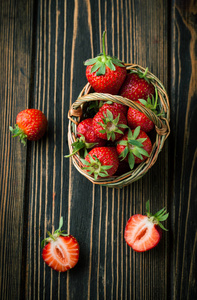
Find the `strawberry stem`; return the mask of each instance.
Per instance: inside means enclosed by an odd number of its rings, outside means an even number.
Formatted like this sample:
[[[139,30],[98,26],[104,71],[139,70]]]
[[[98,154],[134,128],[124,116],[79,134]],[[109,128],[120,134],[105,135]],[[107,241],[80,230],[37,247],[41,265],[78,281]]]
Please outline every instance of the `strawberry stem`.
[[[50,243],[48,242],[54,241],[60,236],[67,236],[70,234],[65,234],[64,231],[66,230],[60,231],[63,225],[63,217],[61,217],[60,220],[59,224],[59,228],[57,230],[56,229],[52,235],[48,230],[47,233],[49,237],[48,237],[43,240],[42,240],[41,245],[42,249],[44,247],[45,243]]]
[[[103,34],[102,45],[103,43],[103,55],[105,59],[106,61],[107,59],[107,58],[105,50],[105,37],[106,31],[104,31]]]
[[[165,207],[160,210],[153,215],[150,212],[150,206],[149,199],[146,203],[146,208],[147,212],[146,213],[148,217],[149,221],[157,225],[161,228],[166,231],[169,231],[160,223],[166,220],[168,218],[169,214],[168,212],[167,214],[167,211]]]
[[[21,142],[24,146],[26,146],[26,142],[27,136],[21,128],[18,128],[20,127],[16,124],[15,123],[14,128],[10,126],[9,125],[9,129],[13,135],[12,137],[17,137],[18,135]]]

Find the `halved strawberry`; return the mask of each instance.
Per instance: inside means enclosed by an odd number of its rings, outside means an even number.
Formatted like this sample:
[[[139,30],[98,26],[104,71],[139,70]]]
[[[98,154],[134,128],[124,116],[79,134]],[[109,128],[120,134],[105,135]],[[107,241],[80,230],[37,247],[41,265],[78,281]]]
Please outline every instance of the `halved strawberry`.
[[[63,224],[63,219],[61,216],[59,227],[52,235],[49,231],[48,233],[49,237],[43,240],[41,245],[43,249],[42,254],[43,259],[47,265],[51,267],[53,269],[60,272],[64,272],[72,268],[77,264],[79,257],[79,245],[77,241],[72,235],[63,233],[66,231],[60,231],[61,228]],[[43,244],[47,243],[45,246]]]
[[[161,238],[162,230],[160,229],[166,230],[162,224],[160,223],[168,218],[169,213],[166,213],[166,209],[164,208],[159,211],[154,215],[153,216],[150,212],[149,205],[149,201],[147,201],[146,205],[147,215],[138,214],[131,216],[126,225],[124,235],[125,240],[130,247],[134,250],[138,252],[143,252],[151,249],[156,246],[159,242]]]

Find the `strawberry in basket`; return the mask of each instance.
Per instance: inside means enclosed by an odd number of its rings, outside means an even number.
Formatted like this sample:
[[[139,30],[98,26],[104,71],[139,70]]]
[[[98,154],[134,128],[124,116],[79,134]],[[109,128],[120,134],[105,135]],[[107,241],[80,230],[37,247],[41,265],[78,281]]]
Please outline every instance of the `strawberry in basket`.
[[[144,73],[140,71],[136,72],[132,71],[128,74],[127,75],[125,80],[119,92],[119,94],[123,97],[127,98],[134,101],[141,99],[147,100],[148,96],[154,95],[155,91],[154,87],[147,77],[148,68],[147,67]]]
[[[95,134],[102,139],[114,141],[119,139],[124,133],[125,129],[128,128],[127,125],[127,121],[126,117],[122,112],[122,111],[118,109],[114,106],[110,104],[104,104],[100,109],[98,113],[94,116],[93,121],[93,126]]]
[[[126,77],[127,72],[124,63],[119,60],[115,57],[113,57],[106,55],[105,50],[105,30],[103,33],[103,53],[100,54],[96,57],[85,61],[86,71],[86,76],[88,81],[91,85],[93,87],[94,91],[100,93],[104,93],[117,94],[124,81]]]
[[[150,155],[152,148],[152,144],[150,139],[146,133],[140,129],[140,125],[134,130],[130,130],[130,128],[118,142],[116,148],[120,158],[124,160],[128,161],[130,168],[133,169],[135,164],[138,164],[144,161]]]
[[[119,163],[118,155],[115,147],[96,147],[91,150],[84,159],[81,159],[84,165],[84,168],[90,175],[93,174],[95,180],[100,177],[108,177],[114,175],[118,169]]]
[[[129,107],[127,114],[127,116],[128,126],[133,129],[134,129],[139,126],[142,128],[140,129],[146,132],[150,132],[154,127],[154,123],[143,113],[138,110],[131,107]],[[157,115],[159,115],[157,111],[157,107],[158,103],[157,104],[158,97],[158,93],[156,88],[155,91],[155,98],[152,94],[152,98],[149,97],[149,95],[147,100],[141,99],[140,99],[135,102],[139,103],[147,108],[151,110]]]

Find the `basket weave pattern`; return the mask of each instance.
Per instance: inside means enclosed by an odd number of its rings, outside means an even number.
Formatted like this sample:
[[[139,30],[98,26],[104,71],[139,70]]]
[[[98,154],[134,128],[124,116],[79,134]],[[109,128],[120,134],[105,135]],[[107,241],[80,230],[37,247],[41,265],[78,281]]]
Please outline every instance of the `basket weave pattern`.
[[[72,105],[69,110],[68,115],[69,122],[68,129],[68,144],[70,153],[72,153],[72,143],[76,141],[77,131],[76,133],[77,126],[81,119],[83,112],[83,106],[86,102],[93,101],[99,101],[97,100],[116,102],[138,110],[146,115],[155,125],[155,133],[156,131],[155,139],[150,156],[143,162],[134,169],[120,176],[115,176],[94,180],[93,176],[88,174],[88,172],[83,169],[83,165],[78,154],[73,155],[72,158],[73,164],[79,172],[87,178],[93,183],[103,185],[110,187],[123,187],[141,178],[155,163],[158,157],[159,153],[162,149],[166,140],[170,133],[170,128],[169,124],[170,118],[170,108],[168,96],[163,85],[157,77],[148,71],[146,78],[147,77],[153,85],[157,88],[158,94],[159,116],[144,106],[121,96],[108,94],[91,92],[91,86],[88,82],[80,93],[78,98]],[[139,70],[144,73],[145,69],[137,64],[126,64],[126,69],[136,72]]]

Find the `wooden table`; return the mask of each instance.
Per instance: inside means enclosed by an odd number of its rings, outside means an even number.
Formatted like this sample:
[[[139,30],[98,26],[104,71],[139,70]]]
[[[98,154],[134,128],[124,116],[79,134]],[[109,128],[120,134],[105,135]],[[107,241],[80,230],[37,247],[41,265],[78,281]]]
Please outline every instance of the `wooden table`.
[[[160,0],[127,0],[111,1],[77,0],[73,1],[53,0],[24,0],[10,1],[2,0],[0,4],[0,123],[1,131],[0,140],[1,166],[0,179],[1,183],[0,236],[0,299],[136,299],[140,300],[183,299],[197,299],[197,236],[196,231],[197,219],[196,215],[197,201],[197,140],[196,55],[196,19],[197,7],[195,1],[189,0],[164,1]],[[102,30],[106,30],[107,52],[118,57],[126,62],[131,62],[146,67],[162,81],[168,92],[171,106],[171,133],[156,163],[142,179],[122,189],[113,189],[94,185],[77,171],[70,160],[64,157],[68,152],[67,130],[68,124],[67,113],[70,106],[77,98],[80,91],[86,83],[84,60],[101,53]],[[161,241],[157,247],[145,253],[135,253],[124,241],[124,227],[131,214],[145,212],[145,203],[149,198],[153,213],[165,206],[171,215],[165,224],[169,231],[164,233]],[[58,228],[60,216],[64,217],[64,228],[76,237],[80,245],[80,260],[75,268],[62,274],[52,270],[42,261],[41,240],[47,236],[46,230],[52,231]],[[9,131],[9,125],[14,125],[17,113],[26,108],[38,108],[44,112],[49,122],[48,131],[44,138],[37,142],[28,142],[27,147],[23,147],[17,139],[13,139]]]

